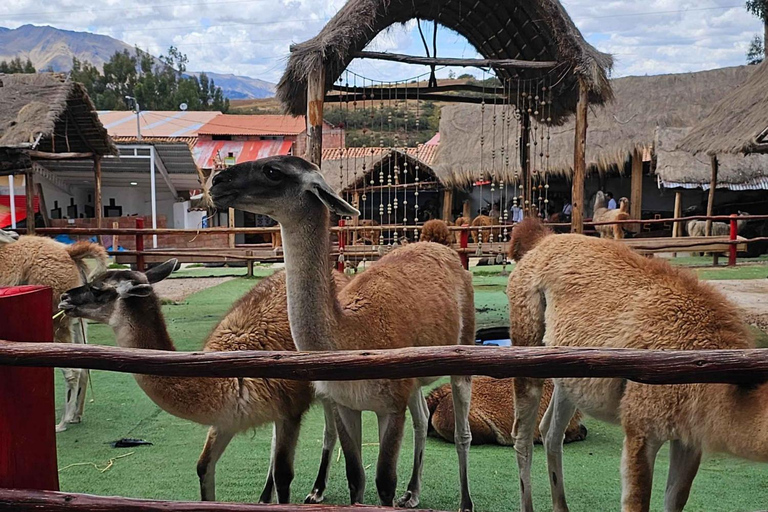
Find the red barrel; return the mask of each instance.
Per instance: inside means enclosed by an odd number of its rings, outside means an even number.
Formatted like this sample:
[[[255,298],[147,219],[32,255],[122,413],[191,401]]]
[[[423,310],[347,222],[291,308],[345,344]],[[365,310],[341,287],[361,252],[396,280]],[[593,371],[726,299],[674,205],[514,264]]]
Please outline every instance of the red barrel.
[[[55,429],[54,381],[53,368],[0,367],[0,488],[11,488],[59,491]],[[22,286],[9,288],[0,288],[0,340],[27,342],[53,342],[52,293],[51,288],[36,286]]]

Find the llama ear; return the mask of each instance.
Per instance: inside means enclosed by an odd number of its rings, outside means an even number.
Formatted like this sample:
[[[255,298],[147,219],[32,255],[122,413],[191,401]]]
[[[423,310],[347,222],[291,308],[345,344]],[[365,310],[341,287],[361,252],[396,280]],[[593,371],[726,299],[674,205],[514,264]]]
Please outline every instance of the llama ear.
[[[319,172],[315,171],[306,174],[306,183],[309,191],[316,195],[327,208],[334,213],[341,216],[359,216],[360,212],[351,205],[336,194],[323,178]]]
[[[177,259],[172,259],[148,270],[145,275],[150,284],[153,284],[161,281],[168,277],[176,268],[178,261]]]

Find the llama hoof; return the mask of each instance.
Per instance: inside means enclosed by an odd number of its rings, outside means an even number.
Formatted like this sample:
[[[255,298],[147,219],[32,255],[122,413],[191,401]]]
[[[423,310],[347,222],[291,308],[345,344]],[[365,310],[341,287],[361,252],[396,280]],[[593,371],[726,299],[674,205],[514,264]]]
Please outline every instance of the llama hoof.
[[[57,424],[55,428],[55,432],[58,433],[63,432],[67,430],[67,424],[66,422],[62,422],[62,423]]]
[[[323,502],[324,498],[322,494],[315,490],[306,497],[304,503],[307,504],[318,504]]]
[[[404,495],[396,501],[395,505],[399,508],[416,508],[419,503],[419,498],[410,491],[406,491]]]

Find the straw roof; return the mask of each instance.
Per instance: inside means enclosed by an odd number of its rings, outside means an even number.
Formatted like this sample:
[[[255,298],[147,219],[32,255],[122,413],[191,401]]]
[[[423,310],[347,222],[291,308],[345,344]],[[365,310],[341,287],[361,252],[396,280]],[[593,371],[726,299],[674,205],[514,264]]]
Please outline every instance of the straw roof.
[[[700,123],[696,125],[689,135],[680,143],[683,148],[692,152],[723,153],[768,153],[768,59],[761,64],[744,83],[716,103],[710,115]]]
[[[658,130],[655,150],[657,159],[656,172],[663,185],[668,188],[683,187],[689,188],[696,187],[708,188],[711,177],[711,164],[710,157],[702,153],[696,154],[679,149],[678,144],[691,132],[690,128],[667,128]],[[739,190],[768,188],[768,155],[743,155],[725,154],[718,157],[718,185]]]
[[[610,80],[615,99],[602,107],[594,107],[589,110],[586,160],[589,172],[622,172],[625,163],[634,150],[646,152],[653,147],[657,128],[690,128],[711,112],[712,106],[750,76],[753,66],[740,66],[693,73],[630,77]],[[441,143],[435,161],[435,170],[442,179],[450,179],[462,187],[481,176],[481,166],[487,174],[492,174],[492,152],[495,148],[497,155],[502,145],[515,151],[514,133],[511,141],[503,142],[498,131],[494,145],[489,123],[492,114],[488,105],[484,117],[478,105],[451,105],[442,108],[440,125]],[[571,120],[561,126],[551,128],[549,169],[552,174],[567,177],[572,175],[575,121]],[[510,158],[509,174],[519,171],[519,163]],[[480,136],[485,131],[484,150],[480,152]],[[536,168],[542,167],[537,156]]]
[[[52,73],[0,75],[0,147],[39,150],[49,152],[92,152],[99,155],[117,154],[116,148],[99,119],[95,108],[83,86],[79,83],[68,81],[63,75]]]
[[[315,71],[324,67],[327,90],[333,85],[352,60],[354,52],[361,51],[381,32],[396,23],[405,23],[412,19],[434,20],[462,35],[487,59],[515,59],[559,62],[560,66],[554,70],[561,79],[552,117],[558,122],[574,111],[578,100],[578,81],[583,81],[589,89],[591,102],[601,103],[612,96],[607,74],[613,62],[611,56],[599,52],[586,42],[558,0],[479,0],[466,4],[458,0],[349,0],[315,37],[294,47],[285,72],[277,88],[277,96],[288,113],[298,115],[306,113],[307,77]],[[499,78],[532,79],[541,76],[542,70],[496,70]]]

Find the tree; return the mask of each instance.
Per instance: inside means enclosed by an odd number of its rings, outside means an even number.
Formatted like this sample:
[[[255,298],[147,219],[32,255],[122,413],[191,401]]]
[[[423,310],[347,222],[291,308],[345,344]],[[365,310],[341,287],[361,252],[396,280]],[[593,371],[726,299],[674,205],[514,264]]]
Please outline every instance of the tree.
[[[768,0],[747,0],[746,7],[749,12],[763,21],[764,25],[764,34],[761,42],[759,35],[755,36],[750,45],[747,56],[749,64],[758,64],[764,59],[766,47],[768,47]]]
[[[36,73],[36,70],[29,58],[23,63],[20,57],[16,57],[10,61],[0,61],[0,73],[12,74],[21,73]]]

